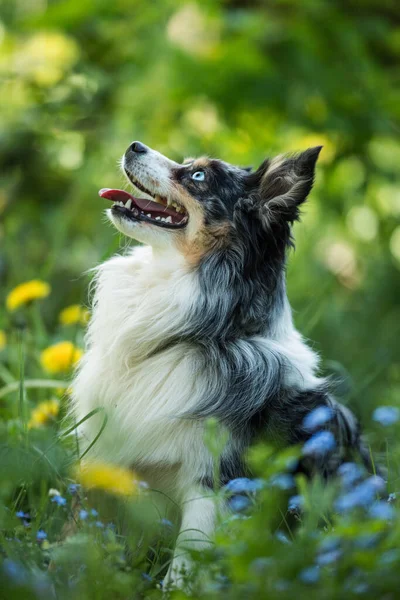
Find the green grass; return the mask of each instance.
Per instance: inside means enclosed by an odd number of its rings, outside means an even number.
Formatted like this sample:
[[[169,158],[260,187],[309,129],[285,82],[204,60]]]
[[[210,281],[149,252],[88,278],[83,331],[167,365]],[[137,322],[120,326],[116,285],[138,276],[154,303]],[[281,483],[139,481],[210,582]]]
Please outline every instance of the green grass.
[[[95,495],[82,488],[75,489],[74,470],[88,449],[79,449],[74,435],[76,424],[64,421],[69,397],[62,391],[68,386],[69,372],[55,379],[42,369],[40,351],[56,339],[69,339],[82,343],[82,326],[57,326],[51,337],[41,324],[41,347],[37,345],[37,314],[33,319],[31,307],[21,308],[20,316],[25,314],[25,327],[14,332],[2,352],[3,382],[0,392],[2,405],[1,438],[0,535],[2,598],[48,598],[117,599],[162,597],[161,583],[170,562],[177,526],[169,512],[157,513],[151,502],[152,491],[143,486],[133,498],[126,498],[99,491]],[[346,489],[344,478],[325,485],[317,479],[309,483],[300,475],[293,482],[288,470],[301,449],[278,451],[262,445],[252,449],[249,459],[262,484],[260,491],[233,495],[224,489],[220,491],[233,509],[220,515],[216,534],[209,549],[193,556],[196,569],[186,577],[192,596],[204,598],[274,598],[309,597],[322,598],[392,597],[396,588],[400,535],[399,517],[394,496],[388,503],[386,489],[370,494],[366,487],[357,488],[356,483]],[[376,422],[370,437],[375,447],[387,447],[387,457],[381,454],[379,460],[388,467],[389,492],[396,492],[399,423],[385,426]],[[39,426],[27,426],[36,407],[51,396],[59,398],[60,413]],[[216,457],[221,452],[221,435],[211,422],[206,432],[205,442]],[[352,491],[357,495],[354,508],[339,507]],[[293,507],[295,495],[301,496],[301,510]],[[106,424],[106,419],[91,445],[95,444]],[[175,591],[175,597],[184,597],[186,593]]]
[[[177,160],[206,153],[239,165],[259,165],[266,156],[323,144],[314,187],[295,232],[296,248],[288,263],[288,289],[296,324],[323,358],[322,372],[334,376],[337,396],[360,417],[374,456],[388,469],[388,492],[399,490],[400,458],[399,423],[384,427],[372,418],[379,405],[400,406],[400,367],[398,347],[400,317],[399,126],[398,64],[400,53],[397,1],[321,0],[273,0],[269,2],[145,0],[47,0],[1,0],[0,48],[3,59],[0,68],[0,330],[7,334],[7,344],[0,352],[0,574],[1,598],[161,598],[159,583],[167,567],[176,530],[157,524],[162,514],[153,519],[148,500],[127,503],[106,495],[82,501],[87,511],[96,506],[98,517],[88,516],[64,545],[59,543],[64,525],[71,519],[74,497],[68,491],[80,453],[75,434],[61,435],[75,424],[64,421],[69,399],[59,391],[68,387],[71,373],[46,374],[39,358],[44,348],[65,339],[83,348],[83,327],[59,325],[59,311],[73,303],[87,304],[88,269],[127,246],[101,215],[105,204],[96,194],[101,187],[120,187],[122,179],[115,162],[135,138]],[[297,482],[298,492],[306,498],[302,516],[288,512],[288,498],[297,491],[271,488],[272,474],[285,472],[285,459],[260,446],[253,457],[255,471],[268,487],[251,498],[250,518],[221,519],[212,550],[195,559],[203,573],[193,594],[207,598],[386,598],[398,596],[399,520],[395,502],[391,520],[372,518],[368,508],[338,515],[335,499],[343,495],[340,485]],[[5,308],[6,295],[19,283],[39,278],[49,282],[53,290],[47,299],[12,314]],[[60,400],[60,414],[40,428],[29,427],[35,408],[55,396]],[[49,490],[55,487],[67,501],[62,507],[51,501]],[[48,539],[37,542],[37,531],[44,531]],[[17,512],[29,513],[26,526]]]

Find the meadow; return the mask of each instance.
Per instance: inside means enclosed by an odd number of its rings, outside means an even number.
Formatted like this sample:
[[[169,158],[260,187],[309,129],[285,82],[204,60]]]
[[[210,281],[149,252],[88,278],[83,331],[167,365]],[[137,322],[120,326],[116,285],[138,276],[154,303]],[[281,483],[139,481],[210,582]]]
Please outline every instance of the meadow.
[[[103,599],[160,598],[176,529],[168,514],[150,515],[147,482],[105,463],[80,468],[88,447],[81,448],[67,414],[72,373],[84,350],[84,331],[90,315],[90,269],[129,245],[105,220],[98,189],[124,185],[117,162],[132,139],[138,139],[174,159],[205,154],[244,166],[258,166],[266,156],[322,144],[316,183],[295,230],[296,245],[288,265],[288,288],[296,325],[322,356],[322,372],[332,377],[337,397],[359,415],[374,462],[384,468],[386,482],[357,463],[347,463],[329,485],[292,476],[293,463],[310,448],[294,448],[279,452],[266,444],[253,448],[249,456],[256,478],[232,481],[221,493],[231,510],[221,516],[211,550],[194,557],[199,577],[190,576],[192,598],[280,598],[397,598],[399,585],[400,525],[396,495],[400,490],[400,353],[400,188],[399,94],[400,10],[398,1],[314,0],[205,0],[199,3],[182,0],[0,0],[0,599]],[[218,423],[208,423],[206,441],[217,460],[221,447]],[[311,452],[325,452],[318,438]],[[184,598],[187,594],[177,590],[172,597]]]

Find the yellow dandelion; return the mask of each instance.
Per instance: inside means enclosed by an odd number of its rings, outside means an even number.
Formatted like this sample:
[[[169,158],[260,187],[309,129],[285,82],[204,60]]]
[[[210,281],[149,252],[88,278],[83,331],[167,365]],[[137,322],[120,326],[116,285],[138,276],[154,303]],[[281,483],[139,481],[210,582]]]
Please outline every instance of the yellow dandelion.
[[[7,342],[7,338],[5,332],[2,330],[0,330],[0,351],[4,349],[6,346]]]
[[[63,341],[49,347],[42,351],[40,358],[41,366],[49,373],[54,374],[67,371],[73,367],[80,359],[83,353],[81,349],[77,348],[71,341]]]
[[[57,399],[51,399],[51,400],[40,403],[32,412],[30,420],[28,423],[28,429],[39,428],[45,425],[54,420],[57,416],[59,412],[59,403]]]
[[[79,324],[84,325],[88,322],[89,318],[89,311],[78,304],[74,304],[67,307],[60,312],[59,319],[60,323],[64,325],[70,325]]]
[[[40,280],[31,280],[15,287],[8,295],[6,299],[6,306],[9,311],[14,311],[18,308],[35,300],[47,297],[50,293],[51,289],[49,284]]]
[[[104,490],[115,495],[126,496],[132,495],[137,489],[137,484],[134,473],[128,469],[108,463],[102,462],[85,462],[77,473],[77,478],[83,486],[88,489],[94,488]]]

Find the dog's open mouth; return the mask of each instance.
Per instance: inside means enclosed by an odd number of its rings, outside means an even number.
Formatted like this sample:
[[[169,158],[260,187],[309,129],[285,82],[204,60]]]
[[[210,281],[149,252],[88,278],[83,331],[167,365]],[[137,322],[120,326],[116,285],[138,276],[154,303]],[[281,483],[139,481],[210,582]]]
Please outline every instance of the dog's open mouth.
[[[188,215],[183,206],[179,205],[175,202],[159,195],[154,195],[137,182],[134,182],[135,186],[153,198],[153,200],[146,198],[139,198],[134,196],[126,191],[118,189],[103,188],[99,192],[100,197],[108,199],[114,202],[112,209],[113,213],[130,220],[147,222],[160,227],[172,229],[181,228],[187,225],[188,219]]]

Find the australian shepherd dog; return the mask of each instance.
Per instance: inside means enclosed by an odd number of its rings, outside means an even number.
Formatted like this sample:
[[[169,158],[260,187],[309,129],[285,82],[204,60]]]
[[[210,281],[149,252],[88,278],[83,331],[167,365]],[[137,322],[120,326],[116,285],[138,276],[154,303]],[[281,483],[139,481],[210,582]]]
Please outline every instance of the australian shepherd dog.
[[[180,584],[181,573],[190,567],[190,549],[200,550],[208,545],[214,529],[217,511],[214,499],[213,458],[204,441],[206,422],[212,416],[230,433],[219,463],[220,485],[249,474],[245,459],[248,446],[260,439],[290,444],[303,443],[311,434],[304,426],[304,417],[319,406],[328,407],[334,417],[324,426],[335,435],[336,449],[302,467],[327,476],[356,449],[368,462],[368,453],[361,441],[358,424],[351,412],[330,396],[329,382],[318,375],[318,357],[295,329],[286,292],[285,269],[287,254],[293,244],[291,229],[313,185],[315,165],[321,148],[316,146],[296,155],[282,155],[265,161],[254,171],[205,157],[177,163],[136,140],[126,151],[122,160],[122,169],[135,190],[135,195],[122,190],[103,188],[99,195],[113,202],[107,217],[120,232],[144,245],[135,245],[125,256],[116,255],[97,268],[92,318],[87,331],[87,349],[73,383],[73,411],[78,421],[100,406],[108,416],[107,426],[91,451],[91,456],[132,468],[155,488],[163,490],[181,506],[180,529],[173,560],[165,581],[171,586]],[[80,436],[90,443],[99,431],[99,421],[90,417],[80,427]]]

